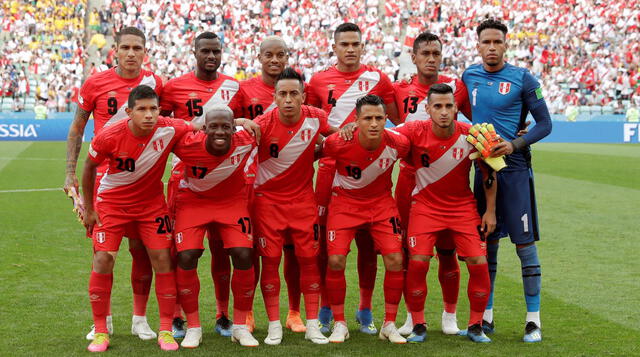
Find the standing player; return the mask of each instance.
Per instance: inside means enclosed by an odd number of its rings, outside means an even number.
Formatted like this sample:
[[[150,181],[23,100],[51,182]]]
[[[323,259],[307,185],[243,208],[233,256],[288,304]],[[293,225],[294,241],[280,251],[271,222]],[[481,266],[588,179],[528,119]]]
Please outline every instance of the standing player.
[[[412,61],[416,65],[417,75],[412,77],[410,82],[401,81],[394,83],[394,90],[396,101],[400,106],[399,111],[400,121],[405,123],[417,120],[429,120],[429,115],[426,110],[427,94],[432,85],[438,83],[445,83],[453,88],[456,106],[467,118],[471,119],[469,102],[467,90],[461,80],[438,74],[442,61],[442,44],[438,36],[425,31],[417,36],[413,45]],[[459,289],[460,271],[453,244],[448,244],[444,241],[437,241],[438,276],[442,289],[444,308],[442,315],[442,329],[445,334],[456,334],[460,331],[457,326],[456,309]],[[395,189],[395,198],[397,202],[401,223],[405,232],[408,228],[411,194],[415,186],[415,169],[402,159],[400,165],[400,170]],[[406,323],[398,330],[404,335],[409,335],[414,327],[408,310]]]
[[[324,71],[317,73],[311,78],[307,92],[307,104],[323,109],[328,115],[330,125],[339,128],[354,121],[356,99],[368,94],[374,94],[383,98],[387,108],[387,115],[393,123],[398,124],[398,113],[393,93],[393,87],[388,77],[378,69],[360,63],[364,45],[359,27],[352,23],[343,23],[337,27],[334,33],[334,43],[332,48],[337,58],[337,64]],[[377,267],[377,258],[369,237],[363,232],[358,232],[356,238],[358,249],[358,268],[360,291],[360,305],[355,317],[361,326],[360,331],[370,334],[378,333],[372,319],[371,304]],[[323,232],[323,248],[326,237],[325,231],[328,205],[331,197],[331,187],[335,173],[335,164],[328,158],[323,158],[319,164],[316,186],[316,195],[319,207],[320,224]],[[323,325],[323,332],[328,332],[332,314],[326,298],[326,289],[323,289],[323,306],[320,315],[320,319]],[[321,270],[324,274],[326,263],[326,253],[321,252]]]
[[[239,101],[242,108],[242,117],[253,119],[275,108],[274,96],[276,80],[288,63],[289,55],[289,49],[283,39],[274,35],[264,39],[260,45],[260,51],[258,56],[262,69],[262,73],[260,77],[251,78],[240,83]],[[285,326],[295,332],[305,332],[306,329],[300,317],[300,301],[299,268],[291,242],[287,242],[284,246],[284,275],[288,292],[289,310]],[[251,160],[254,164],[247,167],[247,183],[250,187],[250,195],[252,195],[256,167],[253,158]]]
[[[124,232],[132,232],[141,239],[149,255],[155,274],[155,288],[160,315],[160,325],[158,342],[162,350],[177,350],[178,346],[171,333],[171,322],[176,302],[176,282],[171,260],[170,249],[173,244],[171,224],[164,196],[162,178],[169,153],[176,141],[193,128],[189,124],[181,120],[158,118],[159,110],[158,96],[150,86],[142,85],[132,90],[128,98],[126,112],[130,119],[120,121],[105,129],[94,138],[89,148],[89,154],[84,167],[82,183],[84,200],[87,204],[83,223],[92,234],[94,251],[93,264],[89,286],[89,292],[95,327],[95,337],[87,349],[92,352],[103,352],[109,347],[109,339],[106,318],[109,310],[115,260]],[[94,204],[94,192],[97,168],[104,161],[108,161],[108,167],[100,182]]]
[[[117,66],[89,77],[82,86],[78,98],[78,106],[73,122],[70,126],[67,141],[67,157],[66,176],[64,189],[68,194],[72,189],[77,191],[78,183],[76,175],[77,160],[82,144],[82,139],[87,122],[92,113],[94,120],[94,135],[100,134],[102,129],[128,117],[126,111],[128,97],[133,88],[140,85],[148,85],[160,95],[162,91],[162,81],[158,76],[141,68],[146,52],[145,45],[146,39],[144,33],[134,27],[125,27],[116,36],[116,50]],[[129,250],[132,256],[131,282],[133,293],[133,302],[132,333],[144,340],[154,339],[158,336],[150,328],[146,320],[146,310],[152,278],[152,269],[146,250],[138,237],[127,234],[129,238]],[[107,170],[107,164],[98,167],[96,176],[98,182]],[[109,333],[113,333],[111,312],[107,317]],[[94,328],[85,336],[89,340],[93,340]]]
[[[495,201],[496,189],[493,177],[489,178],[488,171],[483,170],[483,180],[488,187],[485,191],[487,196],[488,208],[480,221],[473,194],[470,189],[469,176],[471,161],[468,157],[474,147],[466,141],[470,125],[456,121],[457,110],[452,88],[445,84],[433,84],[429,90],[427,112],[431,119],[427,121],[414,121],[398,127],[397,131],[407,136],[412,144],[410,160],[416,168],[415,189],[413,190],[407,238],[410,256],[407,272],[405,296],[415,324],[412,334],[406,340],[410,342],[423,342],[426,337],[426,326],[424,314],[424,305],[427,293],[426,275],[436,242],[443,241],[450,245],[452,241],[459,255],[464,257],[469,271],[468,295],[471,311],[467,336],[475,342],[491,342],[483,333],[481,324],[483,312],[489,296],[490,286],[486,256],[486,245],[481,234],[490,233],[495,229]]]
[[[326,344],[329,340],[319,331],[318,318],[320,279],[317,258],[319,248],[317,220],[317,207],[314,196],[313,183],[315,144],[319,135],[327,135],[337,130],[328,126],[326,114],[322,110],[302,105],[305,98],[303,78],[291,68],[286,68],[276,82],[274,99],[278,108],[256,118],[262,132],[257,156],[258,168],[254,185],[253,214],[258,240],[258,250],[262,258],[261,287],[269,321],[268,334],[264,342],[272,346],[282,342],[282,329],[279,313],[280,278],[278,270],[285,241],[292,241],[300,269],[300,286],[303,294],[307,321],[305,338],[317,344]]]
[[[234,268],[231,284],[234,297],[234,305],[232,339],[244,346],[257,346],[258,342],[251,334],[246,325],[246,314],[252,307],[254,286],[253,243],[244,176],[244,166],[256,142],[252,135],[244,129],[236,132],[232,111],[227,105],[216,105],[206,113],[204,131],[186,135],[176,145],[173,152],[183,161],[185,173],[175,199],[175,240],[178,253],[177,282],[181,305],[187,316],[188,328],[181,347],[197,348],[202,339],[198,308],[198,298],[200,287],[196,265],[204,250],[203,241],[206,232],[210,240],[219,239],[223,241],[225,250],[232,256]]]
[[[195,38],[193,52],[196,62],[196,70],[180,77],[172,79],[166,83],[161,100],[162,115],[169,116],[172,112],[174,117],[192,121],[194,126],[200,129],[204,124],[205,116],[212,107],[221,104],[229,105],[237,113],[241,113],[241,108],[237,103],[238,98],[239,84],[235,79],[217,72],[222,61],[222,48],[220,40],[217,35],[211,32],[203,32]],[[231,325],[228,316],[230,265],[228,256],[222,246],[222,239],[210,239],[209,242],[213,257],[211,264],[212,275],[216,296],[216,322],[215,331],[226,337],[231,336]],[[167,189],[169,206],[172,213],[179,182],[183,176],[184,164],[174,158],[172,172]],[[183,321],[177,312],[173,323],[174,337],[179,338],[184,337]]]
[[[478,41],[477,47],[484,63],[471,66],[465,71],[462,78],[469,90],[472,113],[474,123],[488,122],[494,125],[498,134],[506,140],[495,147],[494,156],[504,155],[508,166],[497,174],[499,186],[497,200],[497,213],[498,225],[495,233],[488,237],[488,250],[487,254],[492,287],[491,294],[483,320],[483,327],[488,334],[494,331],[493,308],[493,297],[499,239],[508,235],[516,246],[516,251],[521,262],[524,292],[527,309],[524,342],[538,342],[542,340],[540,316],[541,271],[535,241],[539,240],[538,226],[531,160],[530,145],[539,141],[551,132],[551,120],[539,83],[526,69],[514,66],[504,62],[504,54],[507,48],[506,39],[507,27],[499,21],[491,19],[483,22],[477,27]],[[520,137],[516,136],[519,130],[524,128],[528,113],[532,114],[536,124],[531,131]],[[480,212],[484,212],[485,206],[482,196],[482,184],[476,174],[475,188]]]
[[[353,139],[348,141],[336,135],[329,137],[323,145],[323,155],[335,160],[336,172],[334,179],[327,226],[328,233],[327,237],[328,265],[326,276],[326,283],[335,322],[329,341],[339,343],[350,337],[344,315],[344,303],[346,292],[345,267],[350,245],[357,230],[366,230],[373,240],[375,248],[382,254],[386,270],[384,282],[385,318],[379,335],[380,339],[387,339],[394,343],[406,343],[405,339],[398,333],[395,323],[398,307],[402,294],[404,279],[402,260],[402,237],[396,204],[391,194],[392,181],[391,176],[393,165],[398,158],[407,155],[409,151],[409,144],[406,138],[394,132],[385,129],[386,118],[384,101],[379,96],[367,95],[356,101],[356,129]]]

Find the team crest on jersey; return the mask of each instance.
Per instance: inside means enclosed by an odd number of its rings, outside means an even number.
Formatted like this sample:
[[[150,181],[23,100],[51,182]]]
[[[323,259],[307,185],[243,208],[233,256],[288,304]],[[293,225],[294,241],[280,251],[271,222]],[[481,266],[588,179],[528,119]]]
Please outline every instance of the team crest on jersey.
[[[303,131],[302,129],[300,136],[301,138],[305,143],[311,140],[312,134],[312,133],[311,129],[304,129]]]
[[[241,155],[235,155],[230,158],[231,164],[235,166],[236,165],[240,162],[241,158]]]
[[[416,237],[414,236],[408,238],[408,242],[409,246],[413,248],[414,247],[416,246]]]
[[[511,83],[509,82],[500,82],[499,87],[499,93],[503,95],[505,95],[509,93],[510,91]]]
[[[389,158],[382,158],[384,159],[379,159],[378,164],[381,169],[386,169],[391,166],[392,162],[393,161]]]
[[[358,86],[359,86],[359,90],[362,91],[368,92],[370,88],[370,82],[368,81],[359,81]]]
[[[263,248],[267,247],[266,246],[266,238],[264,237],[259,237],[258,240],[259,245]]]
[[[183,235],[182,232],[180,232],[176,234],[175,240],[177,244],[178,244],[182,243],[183,239]]]
[[[231,97],[231,94],[229,90],[221,90],[221,98],[225,101],[229,101]]]
[[[96,235],[96,241],[99,243],[104,243],[106,239],[106,233],[104,232],[98,232]]]
[[[333,241],[335,240],[335,232],[336,231],[332,230],[328,232],[328,240],[332,242]]]
[[[152,144],[155,151],[160,152],[164,149],[164,143],[163,139],[161,139],[154,141]]]
[[[457,160],[461,160],[463,156],[464,150],[461,148],[453,148],[452,153],[453,158]]]

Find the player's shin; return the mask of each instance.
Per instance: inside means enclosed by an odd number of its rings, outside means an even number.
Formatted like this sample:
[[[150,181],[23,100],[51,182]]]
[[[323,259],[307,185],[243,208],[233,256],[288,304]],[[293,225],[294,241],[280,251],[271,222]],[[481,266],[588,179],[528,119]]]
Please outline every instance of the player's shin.
[[[200,289],[200,283],[197,272],[197,268],[189,270],[185,270],[179,267],[177,269],[176,275],[178,295],[178,301],[181,305],[185,313],[190,328],[195,328],[200,327],[198,300]]]
[[[213,237],[209,237],[209,246],[212,254],[211,267],[211,275],[213,280],[216,299],[216,319],[217,319],[223,316],[229,316],[228,310],[229,302],[231,266],[229,258],[223,247],[222,240]]]
[[[133,293],[133,315],[138,316],[145,316],[152,281],[153,273],[151,263],[145,248],[143,247],[130,248],[129,250],[132,257],[131,282]]]
[[[176,285],[175,272],[173,271],[161,273],[156,272],[155,277],[155,285],[156,295],[158,302],[158,306],[160,318],[160,331],[171,331],[172,317],[174,312],[176,301],[176,291],[177,293]]]
[[[411,311],[412,318],[414,325],[425,323],[424,310],[425,301],[428,293],[427,287],[426,276],[429,269],[429,261],[421,261],[411,259],[409,261],[406,278],[405,287],[405,297],[409,311]]]
[[[468,290],[467,291],[470,304],[470,317],[468,325],[469,326],[482,323],[483,315],[489,297],[490,289],[490,282],[487,263],[482,264],[468,264],[469,276]]]
[[[439,266],[438,267],[438,276],[442,291],[444,309],[447,313],[454,314],[456,313],[456,308],[458,300],[460,276],[460,270],[457,258],[455,253],[451,252],[450,254],[443,254],[439,253],[437,254]]]
[[[492,241],[487,244],[487,257],[489,273],[490,279],[491,289],[489,297],[483,318],[486,322],[493,323],[493,307],[494,297],[495,281],[497,272],[498,260],[498,252],[499,246],[498,241]]]
[[[92,271],[89,282],[89,296],[91,304],[95,329],[95,333],[108,333],[106,318],[109,312],[110,301],[113,278],[113,273],[106,274],[102,274]]]
[[[294,253],[293,247],[285,247],[284,252],[284,277],[287,285],[289,306],[289,310],[291,311],[300,312],[300,296],[301,292],[300,279],[301,268],[298,263],[298,261]]]
[[[516,248],[516,251],[520,259],[522,268],[522,276],[524,289],[525,299],[527,307],[527,322],[531,321],[535,322],[537,326],[541,326],[539,314],[540,308],[541,274],[541,270],[537,252],[537,247],[534,243],[530,245]]]
[[[244,270],[238,269],[234,269],[231,282],[231,287],[234,299],[233,312],[233,321],[234,325],[245,325],[247,313],[252,310],[254,293],[254,268],[253,267]]]
[[[300,268],[300,286],[304,297],[306,316],[307,320],[314,320],[318,318],[320,291],[320,275],[317,263],[317,258],[315,257],[297,257]]]
[[[260,283],[266,310],[269,321],[279,321],[279,303],[280,279],[278,270],[281,258],[282,257],[262,257],[262,269]]]
[[[404,273],[402,270],[396,271],[390,271],[388,270],[385,272],[384,285],[385,313],[385,322],[395,322],[397,314],[399,302],[401,300],[404,283]]]
[[[377,256],[373,245],[373,241],[367,232],[357,231],[355,240],[358,247],[357,266],[359,280],[360,296],[359,310],[366,309],[372,310],[372,298],[374,289],[377,270]]]
[[[346,294],[346,286],[345,271],[344,269],[338,270],[332,270],[329,266],[327,269],[325,283],[335,322],[345,322],[344,305]]]

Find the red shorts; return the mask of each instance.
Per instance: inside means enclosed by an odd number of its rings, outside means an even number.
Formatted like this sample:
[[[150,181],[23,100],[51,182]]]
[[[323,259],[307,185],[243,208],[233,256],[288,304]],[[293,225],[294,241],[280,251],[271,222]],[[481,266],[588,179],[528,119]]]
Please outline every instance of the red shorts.
[[[336,171],[335,168],[335,160],[324,158],[319,161],[317,173],[315,190],[316,200],[318,204],[318,210],[319,224],[323,225],[323,226],[327,224],[327,209],[331,200],[332,185]]]
[[[433,248],[437,245],[440,248],[449,249],[453,246],[459,256],[465,257],[486,256],[486,243],[482,241],[478,231],[480,220],[477,216],[472,216],[467,219],[453,219],[441,216],[412,211],[411,213],[407,237],[407,243],[410,255],[423,255],[434,256]]]
[[[94,226],[92,238],[95,251],[118,251],[123,235],[141,237],[144,246],[150,249],[169,249],[173,246],[172,231],[172,223],[169,217],[167,207],[163,196],[162,200],[149,205],[143,205],[124,207],[101,202],[95,204],[102,226]]]
[[[258,194],[254,196],[252,216],[254,220],[257,242],[258,253],[262,256],[271,257],[281,257],[283,246],[289,242],[293,243],[296,257],[314,257],[318,255],[319,249],[319,228],[317,224],[317,208],[313,195],[307,197],[294,199],[289,202],[275,202]]]
[[[102,178],[106,172],[108,168],[108,164],[106,161],[97,167],[96,174],[96,178],[94,184],[94,196],[93,194],[94,202],[94,207],[95,207],[97,196],[98,198],[98,189]],[[133,239],[140,239],[134,226],[128,225],[125,229],[124,236]],[[92,239],[93,235],[87,229],[86,236]]]
[[[175,220],[175,200],[176,200],[179,188],[179,184],[183,177],[183,171],[185,167],[184,163],[179,160],[173,168],[172,168],[170,177],[167,184],[167,202],[170,215]]]
[[[248,211],[247,202],[244,192],[236,199],[231,198],[224,201],[220,201],[209,198],[195,198],[191,195],[186,195],[181,191],[177,194],[176,203],[175,240],[177,252],[193,249],[204,249],[203,241],[205,234],[211,239],[222,239],[225,249],[241,247],[246,248],[253,248],[253,241],[252,226]]]
[[[395,202],[392,198],[382,199],[380,203],[367,208],[354,205],[348,199],[341,196],[334,195],[330,205],[327,226],[327,249],[328,255],[347,255],[351,242],[355,237],[356,231],[361,230],[368,231],[373,240],[375,249],[383,255],[400,252],[402,251],[402,232]]]
[[[411,168],[407,168],[405,163],[400,163],[400,169],[395,188],[395,198],[401,223],[404,230],[408,229],[409,215],[410,209],[411,207],[412,193],[415,187],[415,171]]]

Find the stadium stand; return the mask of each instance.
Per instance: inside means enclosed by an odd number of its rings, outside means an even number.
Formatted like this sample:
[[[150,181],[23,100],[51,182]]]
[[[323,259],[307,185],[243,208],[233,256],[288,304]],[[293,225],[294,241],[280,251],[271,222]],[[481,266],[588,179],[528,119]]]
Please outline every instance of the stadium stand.
[[[173,78],[192,70],[194,63],[190,45],[196,33],[206,30],[216,32],[223,40],[225,49],[222,72],[240,79],[258,75],[257,45],[266,35],[281,35],[291,47],[290,63],[308,77],[332,64],[331,49],[331,32],[338,24],[345,21],[355,22],[362,28],[366,46],[363,62],[377,66],[393,78],[399,74],[401,53],[408,47],[405,37],[427,29],[441,36],[444,43],[444,74],[460,76],[466,67],[477,61],[475,26],[485,17],[495,17],[505,21],[510,28],[508,58],[515,65],[527,67],[542,83],[551,113],[564,113],[568,105],[575,106],[581,117],[624,112],[631,106],[640,107],[640,7],[637,0],[600,2],[584,0],[543,0],[534,2],[519,0],[469,2],[462,0],[447,1],[391,0],[328,0],[319,5],[313,1],[207,0],[196,2],[185,0],[91,0],[95,8],[85,17],[85,0],[38,1],[36,6],[25,0],[3,1],[1,17],[0,56],[2,87],[2,110],[31,110],[37,97],[45,99],[50,110],[62,111],[71,109],[71,99],[82,78],[86,47],[90,44],[100,48],[101,57],[84,72],[90,73],[113,65],[113,34],[124,26],[137,26],[147,33],[149,54],[144,65],[165,78]],[[86,23],[89,35],[83,36]]]

